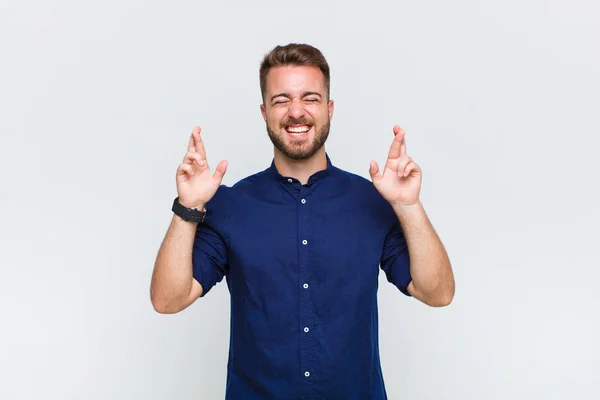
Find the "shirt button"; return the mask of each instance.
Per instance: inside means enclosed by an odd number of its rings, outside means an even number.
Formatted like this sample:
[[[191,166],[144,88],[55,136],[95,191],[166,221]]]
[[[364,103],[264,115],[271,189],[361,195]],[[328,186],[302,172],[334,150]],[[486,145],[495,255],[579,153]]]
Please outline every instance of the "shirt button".
[[[291,183],[294,181],[290,178],[288,178],[288,182]]]
[[[307,332],[305,333],[309,332],[309,328],[307,327],[305,327],[304,330],[304,332]]]
[[[304,200],[303,198],[301,201],[302,204],[305,204],[306,202],[305,198]]]
[[[303,286],[303,288],[307,289],[308,288],[308,284],[305,283]]]
[[[310,376],[310,372],[306,371],[305,374],[306,377],[309,377]]]
[[[303,240],[302,243],[304,245],[306,245],[308,243],[307,240]]]

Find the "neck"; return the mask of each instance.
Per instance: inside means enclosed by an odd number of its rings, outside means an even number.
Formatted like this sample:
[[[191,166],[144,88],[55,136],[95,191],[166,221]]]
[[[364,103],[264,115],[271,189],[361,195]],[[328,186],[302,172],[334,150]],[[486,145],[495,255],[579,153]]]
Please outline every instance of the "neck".
[[[313,156],[308,159],[302,160],[295,160],[287,157],[275,148],[274,159],[275,166],[280,174],[284,176],[289,176],[298,179],[302,184],[306,184],[310,176],[317,172],[327,168],[327,160],[324,145]]]

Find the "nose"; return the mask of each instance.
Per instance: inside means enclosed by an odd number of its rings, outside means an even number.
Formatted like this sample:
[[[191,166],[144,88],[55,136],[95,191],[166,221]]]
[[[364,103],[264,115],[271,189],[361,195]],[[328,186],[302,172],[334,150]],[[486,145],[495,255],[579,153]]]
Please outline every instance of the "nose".
[[[290,102],[290,106],[288,112],[289,116],[295,119],[299,119],[303,117],[305,112],[304,108],[300,100],[296,99],[294,99]]]

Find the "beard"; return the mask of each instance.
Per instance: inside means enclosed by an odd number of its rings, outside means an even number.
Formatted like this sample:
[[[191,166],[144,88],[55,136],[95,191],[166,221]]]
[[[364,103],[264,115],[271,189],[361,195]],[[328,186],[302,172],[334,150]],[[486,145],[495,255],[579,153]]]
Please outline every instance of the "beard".
[[[325,143],[329,135],[330,127],[330,120],[328,120],[321,128],[317,130],[315,125],[304,121],[300,122],[288,121],[280,126],[282,130],[287,124],[307,124],[314,128],[315,128],[315,135],[311,142],[307,144],[307,141],[297,142],[292,142],[287,147],[283,138],[272,130],[267,123],[267,130],[269,137],[275,148],[288,158],[295,160],[306,160],[313,156]]]

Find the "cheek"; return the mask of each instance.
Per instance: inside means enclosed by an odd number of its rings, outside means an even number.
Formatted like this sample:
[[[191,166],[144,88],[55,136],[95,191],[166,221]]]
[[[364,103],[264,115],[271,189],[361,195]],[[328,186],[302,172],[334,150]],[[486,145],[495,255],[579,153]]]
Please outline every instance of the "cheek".
[[[323,123],[327,122],[329,118],[329,113],[326,107],[325,109],[322,108],[317,108],[319,109],[315,109],[307,110],[308,112],[309,117],[318,123],[322,124]]]
[[[278,126],[283,119],[285,114],[285,112],[280,109],[271,109],[267,115],[267,121],[269,125],[274,126]]]
[[[267,118],[267,122],[272,128],[276,128],[279,127],[280,122],[280,118],[276,116],[272,115],[269,115]]]

